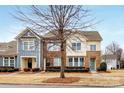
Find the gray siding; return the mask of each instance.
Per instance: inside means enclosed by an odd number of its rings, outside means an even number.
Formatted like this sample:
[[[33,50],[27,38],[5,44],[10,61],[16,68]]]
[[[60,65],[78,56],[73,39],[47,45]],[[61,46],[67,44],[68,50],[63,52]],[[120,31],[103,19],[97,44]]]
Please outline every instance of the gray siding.
[[[18,42],[18,55],[17,60],[18,64],[17,62],[17,67],[20,67],[21,56],[24,56],[22,57],[27,56],[35,56],[36,58],[37,66],[38,68],[42,66],[38,66],[41,64],[39,64],[41,61],[41,56],[40,58],[41,53],[40,48],[40,40],[36,38],[32,38],[28,37],[30,38],[27,37],[25,38],[21,38],[17,40]],[[25,40],[31,40],[29,41],[34,40],[35,42],[35,50],[33,51],[27,51],[23,50],[23,41],[27,41]]]
[[[0,66],[3,66],[3,57],[0,57]]]

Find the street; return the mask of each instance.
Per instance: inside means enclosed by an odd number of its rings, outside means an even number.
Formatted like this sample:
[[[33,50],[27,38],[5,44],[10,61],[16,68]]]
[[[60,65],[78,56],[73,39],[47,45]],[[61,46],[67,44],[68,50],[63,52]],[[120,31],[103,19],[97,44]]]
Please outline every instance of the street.
[[[108,87],[104,87],[90,86],[84,86],[78,85],[80,86],[73,85],[69,85],[71,86],[67,85],[58,85],[60,86],[56,85],[17,85],[11,84],[13,85],[7,84],[0,84],[0,88],[124,88],[124,86]]]
[[[66,85],[15,85],[11,84],[13,85],[5,84],[0,84],[0,88],[78,88],[87,87],[85,86],[74,86],[70,85],[72,86]]]

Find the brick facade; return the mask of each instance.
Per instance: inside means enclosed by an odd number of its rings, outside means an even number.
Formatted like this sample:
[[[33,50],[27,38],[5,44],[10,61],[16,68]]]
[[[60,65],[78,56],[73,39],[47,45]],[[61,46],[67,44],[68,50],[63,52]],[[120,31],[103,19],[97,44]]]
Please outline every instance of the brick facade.
[[[46,59],[46,66],[51,67],[53,66],[54,58],[57,57],[61,57],[61,52],[59,51],[48,51],[47,48],[47,44],[51,42],[53,42],[53,38],[52,40],[50,39],[45,39],[43,45],[44,43],[43,50],[44,51],[43,54],[44,59]],[[99,68],[101,59],[101,51],[86,51],[86,56],[85,57],[83,56],[81,57],[84,57],[84,63],[86,65],[82,66],[85,68],[89,68],[90,57],[91,58],[95,58],[96,64],[96,68]],[[65,61],[65,65],[68,60],[65,59],[67,59],[66,52],[65,50],[64,54],[65,52],[65,58],[64,56],[65,60],[64,63]],[[48,63],[49,62],[51,63]]]
[[[45,39],[44,38],[44,42],[43,45],[44,43],[43,50],[44,51],[43,56],[46,60],[47,67],[49,64],[49,66],[53,66],[53,62],[55,57],[61,57],[61,51],[48,51],[47,48],[47,44],[53,42],[60,42],[55,39],[49,39],[51,38],[47,39],[49,38]],[[66,64],[66,50],[64,53],[64,61]],[[49,60],[50,64],[48,62]]]
[[[90,57],[91,58],[95,58],[96,66],[96,68],[99,68],[101,60],[101,51],[87,51],[86,54],[87,56],[85,58],[85,67],[88,68],[89,68]]]

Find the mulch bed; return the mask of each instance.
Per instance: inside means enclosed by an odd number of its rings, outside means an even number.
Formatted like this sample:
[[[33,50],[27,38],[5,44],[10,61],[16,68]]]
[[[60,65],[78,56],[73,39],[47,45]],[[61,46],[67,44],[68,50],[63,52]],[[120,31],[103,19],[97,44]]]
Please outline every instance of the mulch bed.
[[[50,78],[42,82],[45,83],[70,83],[77,82],[81,79],[78,77],[70,77],[62,78],[56,77],[58,78]]]
[[[35,74],[39,72],[37,72],[19,72],[19,74]]]
[[[0,72],[0,74],[11,74],[15,72],[13,72]]]
[[[111,73],[111,71],[97,71],[100,73]]]

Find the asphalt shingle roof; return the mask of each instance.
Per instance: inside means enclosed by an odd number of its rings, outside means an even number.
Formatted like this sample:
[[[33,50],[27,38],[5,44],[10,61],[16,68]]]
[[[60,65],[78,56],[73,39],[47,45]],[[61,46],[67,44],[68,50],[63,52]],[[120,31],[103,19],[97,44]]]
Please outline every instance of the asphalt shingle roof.
[[[102,37],[100,35],[97,31],[77,31],[78,33],[84,36],[90,41],[102,41]],[[50,33],[45,34],[44,37],[48,38],[56,36],[53,34],[55,33],[48,32]]]
[[[0,56],[16,56],[17,54],[17,46],[16,41],[10,41],[12,42],[4,43],[0,43]]]

